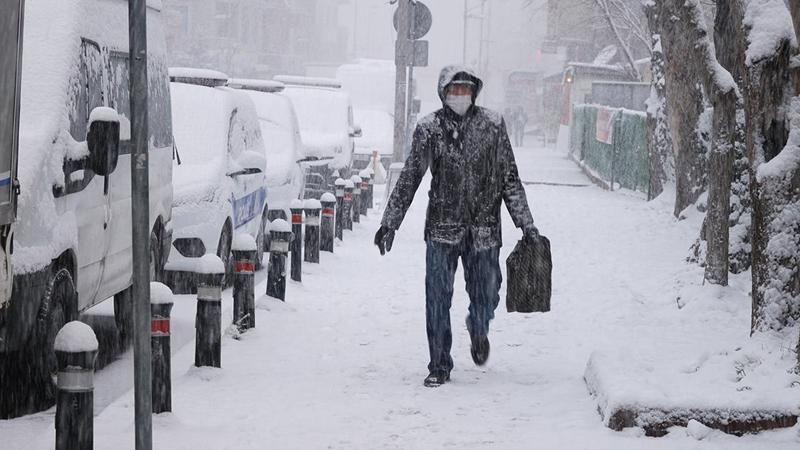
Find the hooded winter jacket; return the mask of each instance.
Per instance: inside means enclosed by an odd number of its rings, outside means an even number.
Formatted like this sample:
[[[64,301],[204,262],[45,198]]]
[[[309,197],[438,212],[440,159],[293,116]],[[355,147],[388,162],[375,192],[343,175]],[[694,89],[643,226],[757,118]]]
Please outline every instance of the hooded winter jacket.
[[[443,69],[439,77],[438,91],[441,101],[445,101],[447,88],[457,74],[462,79],[466,74],[475,84],[472,105],[463,118],[446,106],[420,120],[414,132],[412,147],[383,215],[382,225],[393,230],[398,229],[428,168],[432,175],[425,229],[425,240],[456,244],[467,238],[477,250],[501,246],[501,201],[504,201],[516,227],[526,229],[533,226],[533,220],[519,175],[504,121],[500,114],[473,104],[483,85],[482,80],[470,69],[459,66],[448,66]]]

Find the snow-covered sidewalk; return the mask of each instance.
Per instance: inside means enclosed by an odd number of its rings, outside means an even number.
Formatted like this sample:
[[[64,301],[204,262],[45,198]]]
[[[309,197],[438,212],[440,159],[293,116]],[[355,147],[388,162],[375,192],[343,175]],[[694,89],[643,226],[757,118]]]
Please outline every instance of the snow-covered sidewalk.
[[[647,203],[635,195],[607,192],[593,186],[557,186],[552,183],[589,184],[572,162],[552,150],[524,148],[515,151],[531,203],[538,229],[551,239],[554,264],[552,311],[542,315],[506,314],[504,289],[490,336],[493,351],[487,367],[476,368],[469,357],[469,339],[463,324],[468,300],[459,274],[451,313],[454,331],[452,382],[434,390],[422,386],[428,360],[424,316],[425,245],[422,239],[427,189],[424,181],[395,241],[393,251],[382,258],[371,242],[380,220],[374,210],[318,265],[304,264],[303,284],[289,283],[286,304],[266,298],[258,299],[257,327],[238,340],[223,338],[222,370],[192,368],[194,345],[186,345],[173,356],[173,413],[154,417],[155,449],[486,449],[644,449],[797,449],[800,427],[738,438],[714,431],[699,443],[682,428],[673,428],[665,438],[646,438],[640,429],[613,432],[604,426],[582,377],[592,351],[622,353],[634,359],[663,355],[691,366],[703,355],[714,355],[748,341],[749,302],[745,294],[746,280],[735,277],[729,289],[701,288],[702,271],[683,262],[698,229],[694,221],[675,222],[668,200]],[[133,400],[130,392],[113,403],[95,418],[95,449],[133,449]],[[53,448],[53,411],[0,423],[0,442],[18,442],[31,449]],[[503,262],[520,234],[505,215]],[[189,296],[180,296],[177,301],[194,303]],[[263,294],[263,282],[255,289]]]

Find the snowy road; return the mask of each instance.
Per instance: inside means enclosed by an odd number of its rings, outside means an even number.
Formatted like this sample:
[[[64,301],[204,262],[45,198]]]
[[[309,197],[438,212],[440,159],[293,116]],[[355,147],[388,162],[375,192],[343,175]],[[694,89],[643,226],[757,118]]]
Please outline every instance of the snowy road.
[[[339,244],[334,255],[323,254],[321,266],[304,265],[303,284],[289,283],[287,304],[260,298],[256,329],[239,340],[223,339],[223,370],[192,369],[193,347],[189,341],[173,358],[174,413],[153,418],[155,449],[528,449],[796,449],[798,428],[739,438],[715,432],[701,442],[687,436],[685,428],[674,428],[666,438],[644,438],[640,429],[616,433],[604,427],[582,377],[590,353],[595,350],[622,351],[633,356],[666,353],[691,360],[704,350],[713,351],[747,337],[749,304],[745,295],[734,296],[723,304],[698,300],[678,310],[676,296],[684,280],[701,278],[701,271],[682,262],[696,233],[696,223],[674,221],[668,201],[645,203],[638,195],[606,192],[590,184],[572,162],[551,150],[523,148],[516,152],[539,230],[551,239],[554,263],[553,311],[544,315],[506,314],[504,307],[505,290],[490,336],[493,351],[487,367],[474,367],[469,355],[469,339],[463,323],[468,301],[458,274],[452,312],[454,331],[452,382],[434,390],[422,386],[428,360],[424,320],[424,276],[425,248],[422,236],[427,190],[423,183],[388,256],[381,257],[371,241],[380,219],[375,211]],[[95,449],[133,449],[133,400],[130,391],[112,403],[95,418]],[[0,442],[31,449],[53,448],[53,411],[0,423]],[[505,214],[503,262],[520,235]],[[190,326],[193,303],[191,297],[179,297],[178,318]]]

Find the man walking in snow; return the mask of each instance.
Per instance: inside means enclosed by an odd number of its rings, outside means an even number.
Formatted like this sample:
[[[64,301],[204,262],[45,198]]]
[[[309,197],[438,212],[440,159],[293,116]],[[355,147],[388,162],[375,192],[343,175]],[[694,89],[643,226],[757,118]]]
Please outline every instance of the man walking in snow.
[[[382,254],[391,249],[395,232],[399,227],[428,168],[432,175],[425,229],[426,251],[426,324],[430,355],[429,374],[424,381],[425,386],[434,387],[449,381],[453,363],[450,353],[452,342],[451,322],[449,313],[458,258],[462,260],[470,303],[466,324],[471,340],[471,356],[476,365],[484,365],[488,358],[490,347],[488,338],[489,324],[499,303],[499,291],[502,279],[499,262],[499,251],[501,244],[501,201],[505,202],[514,224],[528,236],[538,235],[518,173],[505,123],[501,114],[475,105],[475,101],[483,86],[482,80],[470,69],[458,66],[447,66],[440,73],[438,92],[444,107],[420,120],[414,132],[412,149],[388,202],[375,242]]]

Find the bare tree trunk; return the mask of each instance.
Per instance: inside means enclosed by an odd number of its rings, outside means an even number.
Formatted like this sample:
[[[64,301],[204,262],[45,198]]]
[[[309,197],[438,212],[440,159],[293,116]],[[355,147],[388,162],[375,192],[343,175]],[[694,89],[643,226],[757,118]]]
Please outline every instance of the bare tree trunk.
[[[705,32],[697,27],[694,5],[681,0],[661,0],[656,2],[656,7],[661,8],[660,20],[662,45],[664,50],[667,103],[673,147],[675,154],[675,216],[679,217],[681,212],[690,205],[694,204],[706,188],[707,156],[707,147],[701,136],[698,124],[705,108],[704,101],[705,93],[699,81],[705,78],[705,59],[697,57],[697,46],[698,40],[705,38]]]
[[[664,60],[664,54],[662,49],[659,20],[659,9],[654,4],[650,4],[646,10],[652,41],[651,66],[652,76],[651,93],[647,103],[647,123],[650,183],[648,193],[648,200],[651,200],[661,194],[665,183],[670,180],[674,180],[674,157],[668,119],[667,99]]]
[[[706,220],[705,236],[707,240],[707,248],[705,270],[705,279],[712,283],[722,285],[728,285],[730,239],[731,187],[737,124],[737,106],[739,98],[735,89],[724,92],[717,91],[713,97],[714,108],[712,133],[713,137],[713,148],[709,156],[709,172],[708,209]],[[714,29],[717,59],[723,67],[731,73],[733,77],[743,72],[746,46],[742,27],[743,13],[740,0],[731,0],[724,2],[718,2]]]
[[[751,193],[753,205],[752,248],[752,330],[783,328],[800,314],[800,307],[797,300],[800,289],[798,278],[798,263],[796,257],[783,257],[782,251],[790,244],[795,244],[800,230],[783,235],[792,224],[776,221],[782,211],[797,204],[792,198],[792,185],[799,186],[800,168],[794,167],[783,177],[758,177],[759,167],[779,154],[786,146],[788,137],[786,112],[789,94],[794,92],[789,65],[793,50],[789,41],[783,38],[774,53],[755,61],[749,61],[746,73],[746,81],[748,92],[746,99],[747,125],[747,150],[750,161]],[[772,241],[779,236],[786,237],[785,242]]]

